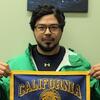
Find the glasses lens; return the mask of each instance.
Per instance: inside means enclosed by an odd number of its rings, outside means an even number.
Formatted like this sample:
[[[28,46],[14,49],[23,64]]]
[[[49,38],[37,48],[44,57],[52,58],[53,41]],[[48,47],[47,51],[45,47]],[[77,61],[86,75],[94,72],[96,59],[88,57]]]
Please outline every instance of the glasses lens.
[[[53,24],[49,26],[50,32],[55,33],[59,32],[60,29],[60,25],[58,24]]]
[[[44,33],[46,29],[46,26],[41,24],[40,24],[36,26],[35,27],[37,32]]]

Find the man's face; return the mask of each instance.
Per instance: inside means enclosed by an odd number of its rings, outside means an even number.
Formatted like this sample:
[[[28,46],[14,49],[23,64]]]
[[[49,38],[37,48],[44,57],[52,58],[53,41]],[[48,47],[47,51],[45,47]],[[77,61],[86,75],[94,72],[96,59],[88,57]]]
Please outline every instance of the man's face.
[[[37,42],[37,44],[42,50],[47,51],[52,51],[58,44],[59,46],[59,41],[61,37],[62,33],[61,29],[58,22],[56,18],[53,14],[49,14],[51,15],[46,15],[42,17],[38,20],[37,21],[35,25],[34,34],[35,38]]]

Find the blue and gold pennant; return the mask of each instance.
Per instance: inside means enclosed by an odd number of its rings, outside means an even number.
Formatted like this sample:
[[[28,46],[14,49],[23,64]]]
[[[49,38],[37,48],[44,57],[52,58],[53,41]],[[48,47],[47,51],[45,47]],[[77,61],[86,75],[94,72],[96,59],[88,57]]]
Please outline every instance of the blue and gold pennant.
[[[71,71],[63,72],[45,71],[13,71],[11,72],[10,81],[10,100],[90,100],[90,79],[89,72],[85,71]]]

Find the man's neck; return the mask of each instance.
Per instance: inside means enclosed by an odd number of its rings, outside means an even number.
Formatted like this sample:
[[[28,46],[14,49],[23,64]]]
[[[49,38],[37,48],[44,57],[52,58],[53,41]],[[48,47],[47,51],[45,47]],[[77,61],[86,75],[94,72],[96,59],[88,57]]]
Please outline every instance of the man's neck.
[[[59,45],[55,47],[52,51],[47,51],[47,52],[42,50],[37,44],[37,50],[40,54],[45,55],[54,55],[58,53],[60,49],[60,46]]]

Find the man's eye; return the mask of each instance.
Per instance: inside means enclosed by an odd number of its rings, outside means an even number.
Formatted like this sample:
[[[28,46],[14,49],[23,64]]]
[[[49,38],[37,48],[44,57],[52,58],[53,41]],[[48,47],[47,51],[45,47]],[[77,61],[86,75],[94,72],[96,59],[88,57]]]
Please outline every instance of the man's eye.
[[[56,26],[52,26],[51,29],[58,29],[60,27]]]
[[[41,27],[43,26],[37,28],[40,30],[44,30],[45,28],[46,27]]]

